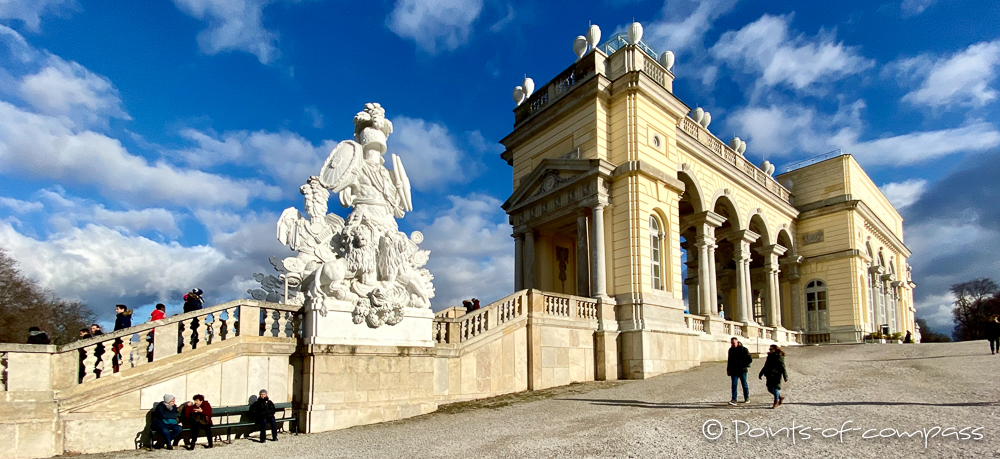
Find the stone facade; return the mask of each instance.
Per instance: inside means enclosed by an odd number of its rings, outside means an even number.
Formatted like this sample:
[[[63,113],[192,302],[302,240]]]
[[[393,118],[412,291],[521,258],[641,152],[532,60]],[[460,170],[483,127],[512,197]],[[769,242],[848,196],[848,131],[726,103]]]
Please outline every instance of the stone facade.
[[[747,144],[734,138],[729,146],[709,131],[710,118],[701,108],[693,111],[672,93],[673,74],[649,54],[649,47],[641,43],[622,46],[607,54],[598,46],[514,108],[514,131],[501,141],[507,149],[501,156],[512,166],[513,193],[504,205],[514,229],[516,288],[532,288],[593,298],[614,306],[614,321],[607,329],[618,334],[622,377],[647,377],[694,363],[684,344],[685,314],[727,319],[743,324],[804,333],[806,342],[859,342],[886,323],[890,333],[914,331],[912,288],[905,259],[911,254],[903,243],[902,219],[851,156],[845,155],[805,166],[774,178],[770,163],[758,167],[742,156]]]

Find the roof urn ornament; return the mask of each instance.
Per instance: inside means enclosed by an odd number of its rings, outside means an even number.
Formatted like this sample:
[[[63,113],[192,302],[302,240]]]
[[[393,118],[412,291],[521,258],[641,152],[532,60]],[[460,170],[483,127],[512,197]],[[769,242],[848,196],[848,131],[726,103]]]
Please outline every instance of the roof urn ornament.
[[[525,94],[525,99],[531,96],[535,88],[533,80],[530,78],[526,77],[523,81],[521,86]]]
[[[732,150],[737,151],[743,141],[737,136],[730,140],[729,145]]]
[[[701,126],[707,129],[711,122],[712,117],[711,116],[710,112],[706,111],[705,111],[703,116],[700,122]]]
[[[591,49],[596,49],[600,41],[601,36],[601,32],[600,28],[596,25],[591,25],[588,29],[585,36],[587,43]]]
[[[587,51],[588,43],[586,38],[582,35],[575,38],[573,45],[573,51],[577,56],[577,60],[581,59],[585,55]]]
[[[770,176],[771,175],[772,175],[775,169],[775,167],[773,164],[766,160],[764,160],[760,165],[760,169],[766,174]]]
[[[627,31],[627,36],[629,44],[635,45],[639,43],[642,37],[643,33],[643,28],[639,22],[633,22],[629,27]]]
[[[696,123],[701,124],[701,121],[705,114],[704,110],[700,107],[696,107],[691,113],[691,117]]]
[[[673,67],[675,60],[675,54],[671,51],[666,51],[659,56],[659,62],[665,69],[669,70]]]
[[[747,147],[747,143],[745,141],[741,140],[739,147],[736,150],[739,154],[743,155]]]
[[[523,88],[520,86],[516,86],[513,91],[512,97],[518,107],[526,98]]]

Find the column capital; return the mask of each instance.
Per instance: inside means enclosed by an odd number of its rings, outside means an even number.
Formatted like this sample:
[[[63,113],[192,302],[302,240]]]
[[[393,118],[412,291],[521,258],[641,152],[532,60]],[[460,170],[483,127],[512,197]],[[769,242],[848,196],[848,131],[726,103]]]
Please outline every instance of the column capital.
[[[755,249],[760,255],[765,256],[774,255],[772,256],[778,257],[786,253],[787,250],[788,249],[778,244],[772,244]]]
[[[697,213],[684,217],[681,222],[683,226],[697,226],[695,227],[706,225],[715,228],[721,226],[727,219],[721,215],[711,211],[705,211],[703,212]]]
[[[718,238],[728,240],[735,243],[742,242],[749,244],[755,242],[761,235],[748,229],[745,230],[735,230],[728,232],[724,235],[717,235]]]

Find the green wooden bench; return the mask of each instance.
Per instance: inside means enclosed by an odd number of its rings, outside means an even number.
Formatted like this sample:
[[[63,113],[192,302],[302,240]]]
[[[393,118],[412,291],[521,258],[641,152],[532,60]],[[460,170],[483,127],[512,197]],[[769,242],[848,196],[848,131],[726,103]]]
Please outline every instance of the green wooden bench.
[[[240,427],[252,427],[256,428],[259,424],[251,413],[249,405],[237,405],[239,406],[213,407],[213,418],[225,418],[226,422],[220,423],[216,423],[212,426],[213,430],[218,429],[225,428],[227,436],[227,443],[231,442],[232,429]],[[281,429],[282,424],[286,422],[289,423],[289,427],[296,435],[299,433],[298,426],[298,420],[292,409],[292,403],[287,402],[283,403],[275,403],[276,413],[275,419],[277,428]],[[233,421],[229,421],[230,416],[239,418]],[[276,416],[280,413],[281,417]]]
[[[224,422],[216,421],[211,427],[213,433],[218,429],[226,429],[227,443],[231,443],[232,432],[233,428],[248,427],[257,428],[259,424],[250,411],[250,405],[237,405],[237,406],[212,407],[212,419],[223,418]],[[284,423],[289,423],[289,429],[297,435],[299,431],[298,420],[293,410],[291,401],[283,403],[275,403],[276,414],[275,419],[277,428],[281,431]],[[150,425],[150,441],[153,442],[154,438],[158,434]],[[182,428],[182,436],[185,432],[190,435],[192,429]],[[230,421],[231,416],[238,419]]]

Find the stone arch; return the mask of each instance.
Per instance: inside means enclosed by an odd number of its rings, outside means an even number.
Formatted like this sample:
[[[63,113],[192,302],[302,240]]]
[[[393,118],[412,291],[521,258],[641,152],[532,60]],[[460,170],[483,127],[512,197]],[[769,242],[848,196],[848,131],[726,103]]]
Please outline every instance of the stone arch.
[[[775,244],[774,239],[771,237],[770,230],[765,217],[761,209],[757,208],[750,213],[747,219],[747,229],[755,232],[760,235],[759,241],[761,245],[765,246]]]
[[[792,255],[796,254],[796,247],[794,247],[793,240],[786,228],[780,228],[777,232],[775,239],[775,243],[784,247],[787,249],[785,255]]]
[[[746,225],[741,221],[740,217],[739,208],[728,189],[722,189],[716,192],[712,200],[712,205],[711,209],[717,213],[723,213],[719,211],[724,209],[726,217],[733,229],[738,230],[744,229]]]
[[[681,198],[683,201],[685,196],[693,208],[691,213],[699,213],[708,210],[705,204],[705,195],[694,173],[686,163],[683,163],[678,171],[677,177],[685,186],[685,191]]]

